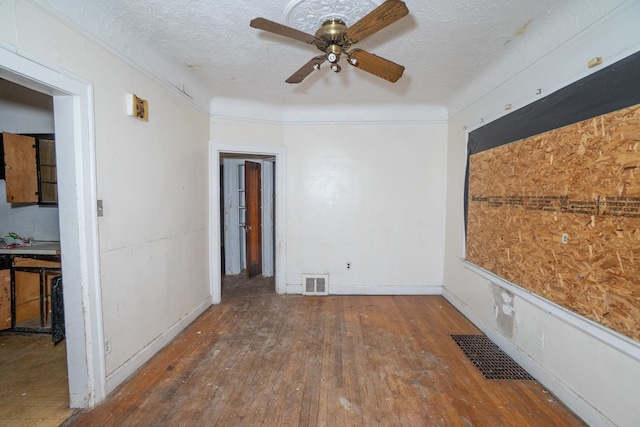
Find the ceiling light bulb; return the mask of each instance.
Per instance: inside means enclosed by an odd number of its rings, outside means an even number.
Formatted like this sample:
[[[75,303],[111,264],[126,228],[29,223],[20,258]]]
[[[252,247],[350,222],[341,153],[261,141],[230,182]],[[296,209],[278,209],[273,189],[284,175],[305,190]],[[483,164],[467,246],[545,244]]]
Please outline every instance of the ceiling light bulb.
[[[337,64],[333,64],[331,67],[332,70],[337,73],[341,71],[341,67]]]
[[[327,60],[332,63],[334,63],[336,62],[338,58],[336,54],[333,52],[329,52],[327,55]]]
[[[315,63],[313,66],[313,67],[315,70],[319,70],[320,69],[320,65],[319,63]]]
[[[354,56],[353,58],[350,58],[350,62],[352,66],[353,65],[355,66],[357,64],[357,60]]]

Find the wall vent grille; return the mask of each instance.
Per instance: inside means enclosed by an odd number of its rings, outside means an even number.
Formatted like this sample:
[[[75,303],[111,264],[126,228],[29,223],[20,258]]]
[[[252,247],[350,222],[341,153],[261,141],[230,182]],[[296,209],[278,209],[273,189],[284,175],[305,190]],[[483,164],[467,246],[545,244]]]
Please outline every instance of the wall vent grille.
[[[303,295],[329,295],[329,279],[328,275],[324,274],[303,274],[302,279],[302,291]]]

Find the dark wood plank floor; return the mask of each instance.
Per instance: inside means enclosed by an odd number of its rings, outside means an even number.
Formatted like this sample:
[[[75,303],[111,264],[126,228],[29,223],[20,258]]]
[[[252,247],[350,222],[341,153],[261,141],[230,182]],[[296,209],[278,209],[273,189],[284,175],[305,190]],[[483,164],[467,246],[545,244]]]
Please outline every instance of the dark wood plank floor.
[[[480,333],[477,329],[440,296],[342,296],[312,297],[275,295],[273,280],[260,278],[249,281],[235,277],[226,277],[223,286],[223,302],[209,309],[102,404],[90,411],[76,414],[64,426],[111,425],[193,426],[198,425],[237,426],[576,426],[584,425],[535,381],[485,380],[448,335]]]

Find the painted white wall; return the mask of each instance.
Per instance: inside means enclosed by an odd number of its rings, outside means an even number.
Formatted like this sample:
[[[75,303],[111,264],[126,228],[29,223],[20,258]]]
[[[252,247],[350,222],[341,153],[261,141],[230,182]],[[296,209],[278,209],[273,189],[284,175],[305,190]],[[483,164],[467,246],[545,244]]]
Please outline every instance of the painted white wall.
[[[389,119],[388,111],[375,106],[327,112],[300,110],[279,112],[239,101],[213,100],[212,105],[211,139],[228,143],[283,144],[287,149],[286,186],[287,250],[286,293],[301,293],[302,273],[330,274],[330,292],[336,294],[417,294],[440,293],[443,272],[444,208],[446,185],[446,111],[442,108],[417,107],[407,108],[395,118]]]
[[[111,53],[96,45],[32,2],[10,0],[0,3],[0,42],[23,55],[85,79],[93,88],[95,119],[94,124],[98,198],[104,199],[105,213],[99,223],[100,278],[103,306],[104,335],[112,339],[112,352],[106,356],[107,388],[112,390],[210,304],[208,236],[208,115]],[[126,93],[134,93],[149,101],[150,122],[141,122],[125,115]]]
[[[60,241],[60,234],[58,222],[58,209],[55,207],[40,207],[36,205],[19,205],[6,202],[6,180],[0,180],[0,237],[4,237],[10,232],[16,233],[24,238],[32,237],[38,240]]]
[[[501,63],[479,76],[477,82],[468,88],[468,98],[456,100],[455,114],[449,121],[447,178],[448,182],[446,235],[443,295],[490,336],[591,425],[607,425],[628,426],[637,425],[640,414],[637,398],[640,394],[640,343],[580,319],[576,320],[565,310],[532,298],[525,292],[515,296],[514,306],[516,328],[511,334],[500,326],[494,311],[495,303],[491,282],[508,289],[512,285],[468,267],[461,259],[464,255],[464,230],[463,203],[466,154],[466,128],[471,130],[505,114],[504,105],[511,102],[515,109],[537,100],[536,89],[542,89],[540,96],[544,96],[594,71],[586,67],[587,61],[597,56],[603,57],[605,66],[640,49],[640,32],[637,25],[640,19],[640,3],[627,1],[617,8],[618,1],[607,4],[613,11],[599,10],[601,20],[581,15],[579,10],[565,16],[568,27],[583,20],[593,22],[579,32],[565,37],[559,45],[534,60],[520,61],[529,54],[517,49]],[[549,34],[542,30],[540,43],[544,43]],[[591,13],[592,7],[585,7],[584,14]],[[514,64],[521,64],[522,68],[514,69]],[[500,76],[500,82],[494,81],[496,75]],[[497,86],[486,84],[493,81]]]
[[[53,101],[51,97],[5,80],[0,80],[0,132],[21,133],[54,133],[53,112]],[[58,211],[57,207],[40,207],[36,205],[13,205],[6,202],[6,181],[0,179],[0,237],[5,236],[10,232],[15,232],[24,237],[33,237],[39,240],[59,240]]]
[[[302,273],[329,274],[329,291],[333,294],[414,294],[439,293],[442,280],[446,175],[446,124],[389,124],[360,123],[338,124],[321,123],[285,126],[288,155],[288,231],[287,242],[289,254],[287,280],[288,285],[302,285]],[[301,287],[289,286],[292,292],[301,293]]]

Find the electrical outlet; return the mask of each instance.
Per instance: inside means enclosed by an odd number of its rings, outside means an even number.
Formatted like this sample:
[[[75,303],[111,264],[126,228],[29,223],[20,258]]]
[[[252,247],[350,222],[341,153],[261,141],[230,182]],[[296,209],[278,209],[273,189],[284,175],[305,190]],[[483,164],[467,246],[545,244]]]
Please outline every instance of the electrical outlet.
[[[351,264],[349,261],[347,264],[347,269],[350,270],[351,268]]]
[[[111,353],[112,349],[112,344],[111,337],[107,337],[106,339],[105,337],[104,343],[105,355],[107,355]]]
[[[568,242],[568,234],[564,233],[563,235],[562,233],[562,242],[563,244],[567,244]]]

